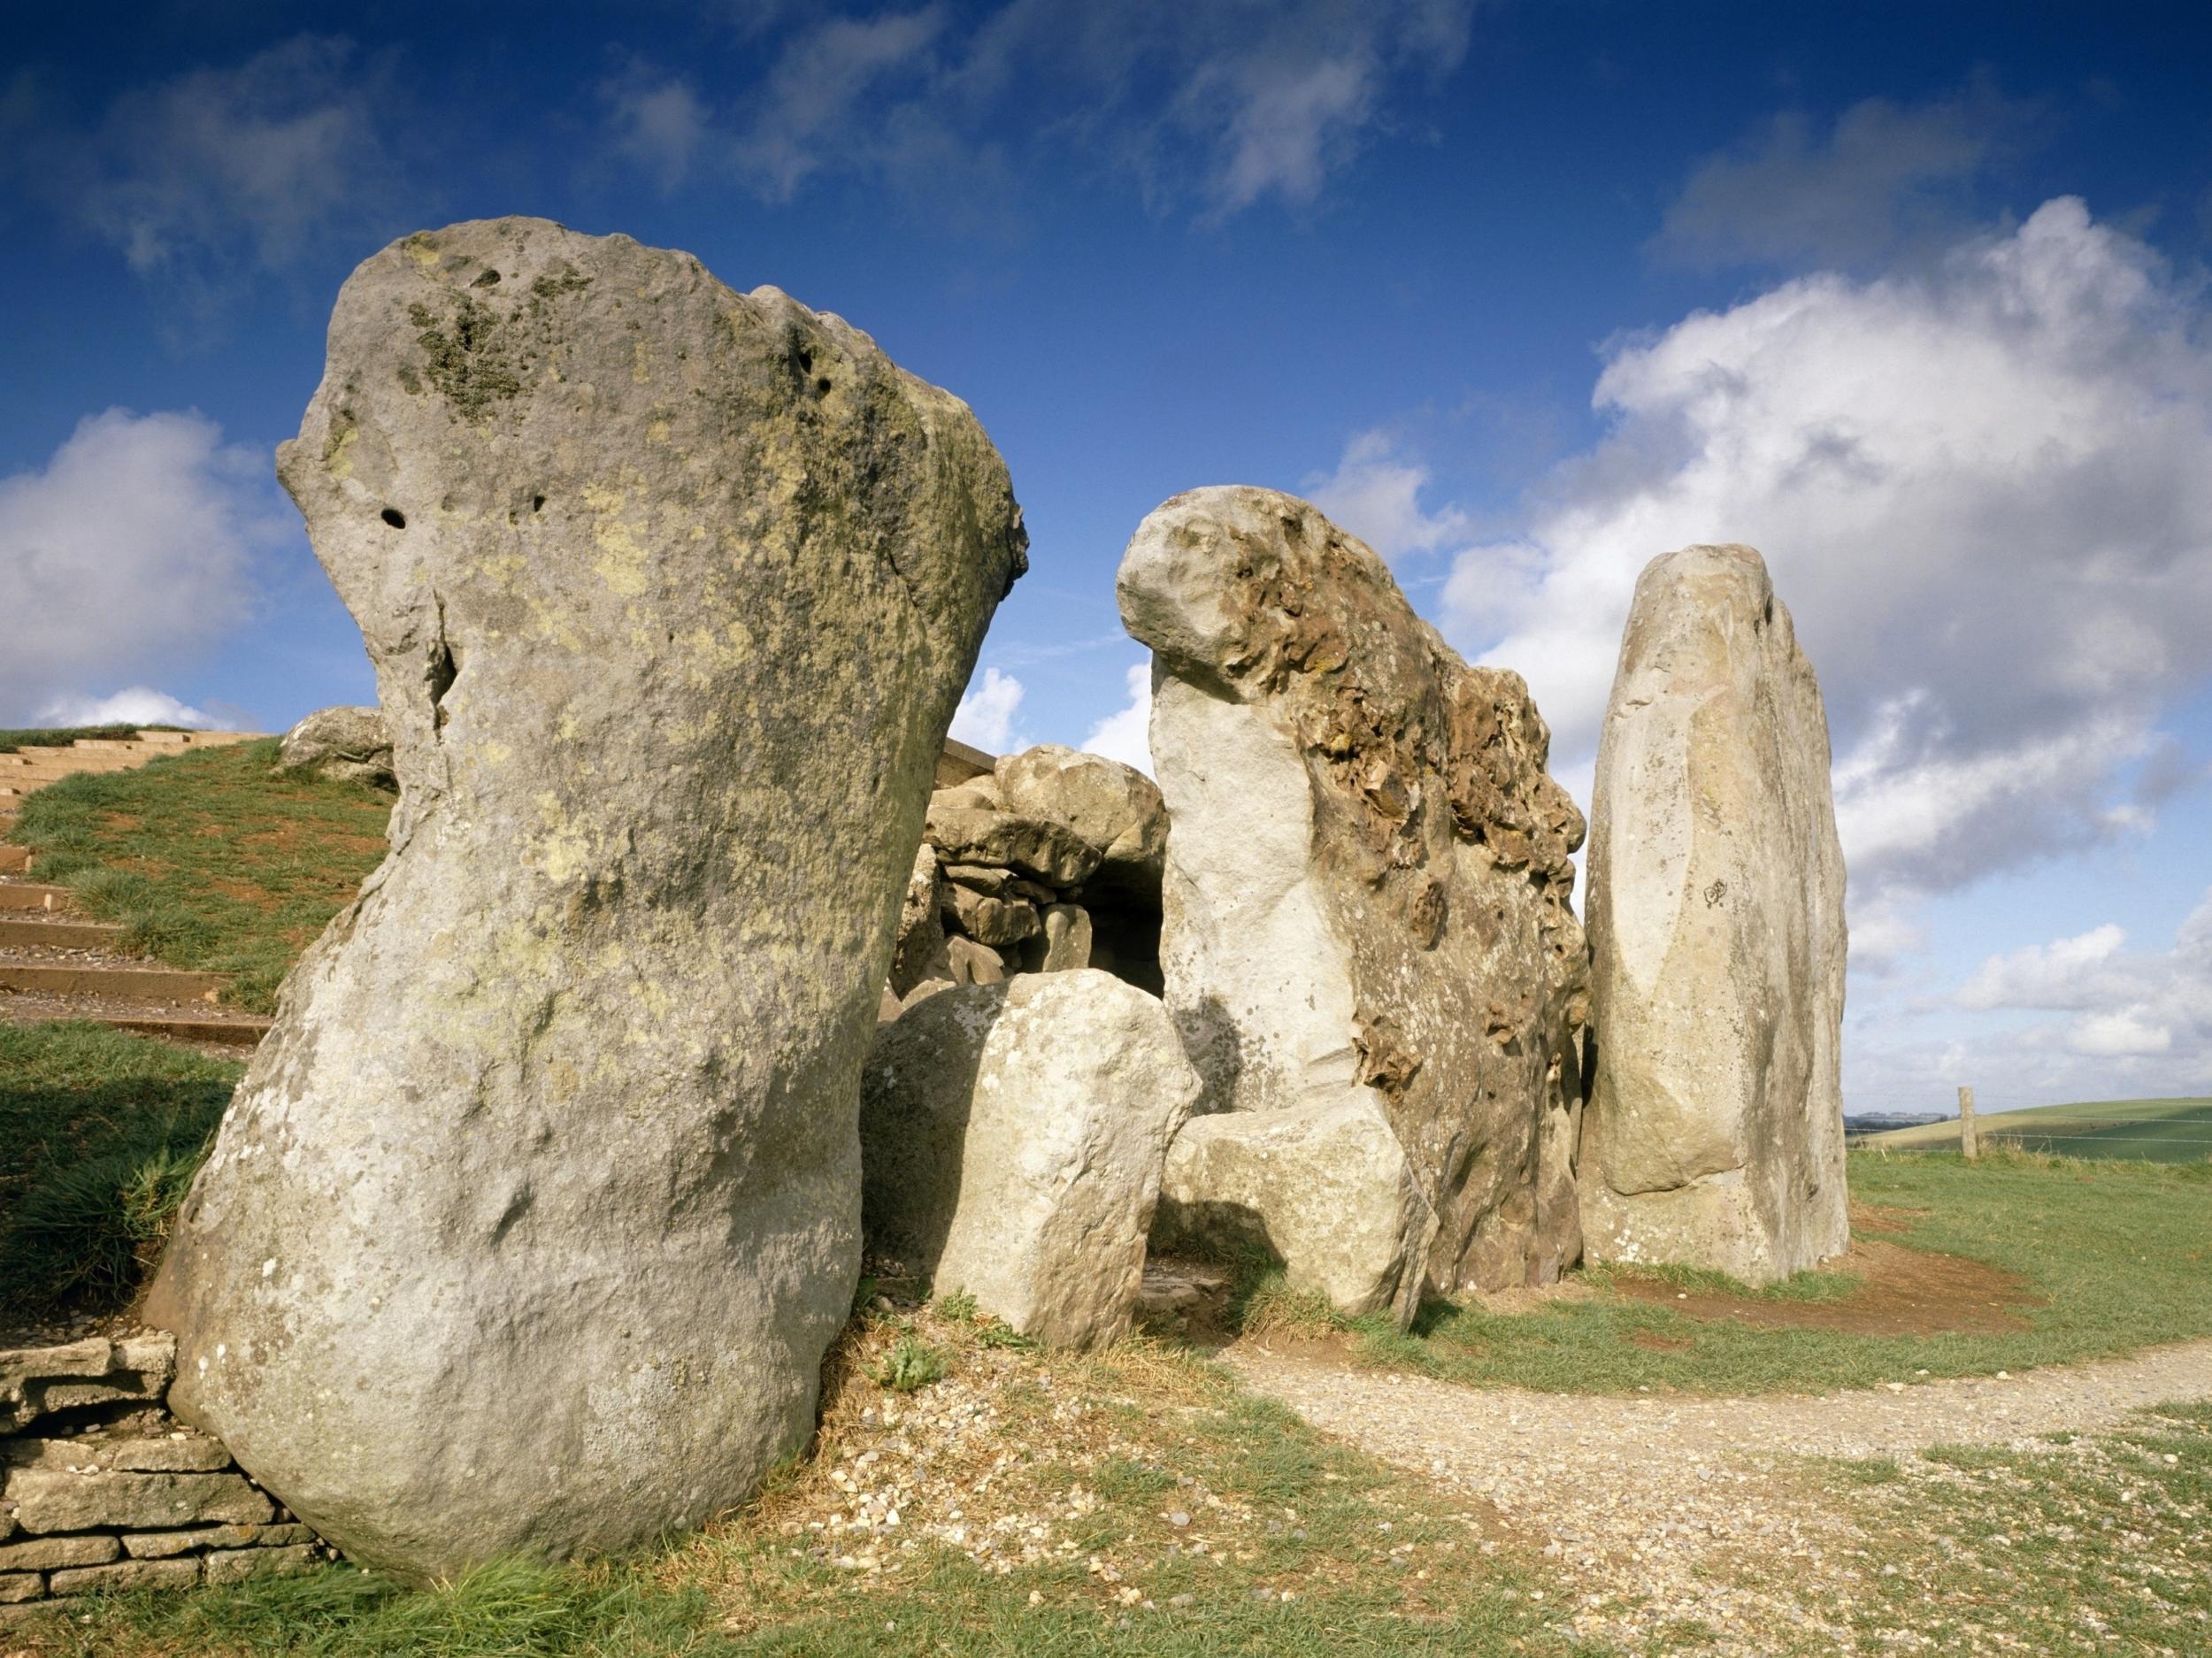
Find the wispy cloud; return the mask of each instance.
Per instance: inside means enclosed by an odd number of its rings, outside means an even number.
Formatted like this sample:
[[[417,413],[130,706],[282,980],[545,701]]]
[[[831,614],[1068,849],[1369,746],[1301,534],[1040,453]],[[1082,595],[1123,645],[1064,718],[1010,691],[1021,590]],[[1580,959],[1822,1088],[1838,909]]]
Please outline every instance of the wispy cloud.
[[[196,68],[119,94],[91,125],[83,127],[26,82],[9,98],[8,149],[27,187],[123,255],[132,270],[202,320],[234,301],[265,272],[289,271],[338,235],[357,234],[388,215],[394,197],[394,169],[379,111],[389,106],[388,67],[342,39],[302,35],[227,68]]]
[[[1745,263],[1851,265],[1891,252],[1912,237],[1955,234],[1967,217],[1973,187],[2033,142],[2039,111],[2034,104],[2005,97],[1991,84],[1978,82],[1960,92],[1911,104],[1873,97],[1849,107],[1824,132],[1802,112],[1778,113],[1731,151],[1710,157],[1699,165],[1667,211],[1652,250],[1671,262],[1703,267]]]
[[[605,118],[611,155],[641,173],[664,196],[674,190],[683,180],[710,134],[710,110],[687,77],[664,73],[642,60],[632,59],[597,89]]]
[[[1410,557],[1463,548],[1473,536],[1470,514],[1448,503],[1430,510],[1421,502],[1432,481],[1429,468],[1402,453],[1389,433],[1378,429],[1357,434],[1349,442],[1333,472],[1310,474],[1302,483],[1308,497],[1335,522],[1357,535],[1394,564]]]
[[[718,108],[702,107],[691,84],[647,77],[622,85],[608,112],[611,142],[627,146],[654,178],[681,177],[695,155],[709,154],[764,199],[780,203],[841,176],[883,182],[941,209],[950,194],[1009,196],[1024,166],[1130,177],[1156,209],[1218,220],[1267,202],[1311,208],[1371,141],[1399,127],[1407,105],[1432,91],[1465,56],[1473,0],[1381,0],[1356,8],[1325,0],[1227,0],[1199,6],[1151,0],[1103,8],[1071,0],[1014,0],[973,15],[933,3],[863,15],[796,13],[756,23],[778,47],[764,75]]]

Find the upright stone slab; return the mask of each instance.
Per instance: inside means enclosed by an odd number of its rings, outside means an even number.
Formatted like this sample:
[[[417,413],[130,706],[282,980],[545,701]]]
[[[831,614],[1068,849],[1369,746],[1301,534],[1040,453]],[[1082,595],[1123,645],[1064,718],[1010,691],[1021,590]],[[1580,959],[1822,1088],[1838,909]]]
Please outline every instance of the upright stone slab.
[[[1848,1245],[1839,1055],[1846,969],[1845,873],[1832,801],[1829,743],[1820,690],[1758,553],[1743,546],[1694,546],[1654,560],[1639,579],[1601,741],[1594,806],[1590,902],[1597,1061],[1582,1151],[1585,1238],[1594,1259],[1688,1263],[1763,1284],[1815,1264]]]
[[[919,1274],[938,1295],[965,1289],[982,1310],[1055,1346],[1084,1348],[1111,1341],[1128,1332],[1137,1300],[1167,1144],[1185,1118],[1200,1085],[1157,999],[1101,971],[1079,969],[942,990],[882,1028],[863,1073],[861,1117],[864,1165],[864,1215],[871,1251]]]
[[[1128,548],[1118,580],[1124,622],[1155,653],[1151,754],[1169,810],[1162,950],[1168,996],[1207,1087],[1203,1110],[1313,1110],[1364,1100],[1390,1125],[1435,1229],[1425,1278],[1444,1290],[1548,1282],[1579,1253],[1573,1167],[1587,981],[1584,939],[1569,905],[1580,814],[1544,770],[1549,737],[1517,674],[1468,666],[1411,610],[1379,557],[1301,500],[1258,488],[1218,487],[1178,495],[1147,518]],[[1404,1255],[1420,1278],[1422,1218],[1407,1216]],[[1179,1191],[1183,1213],[1205,1213],[1208,1193]],[[1401,1210],[1394,1185],[1367,1183]]]
[[[402,787],[389,857],[301,961],[186,1206],[147,1312],[180,1336],[173,1406],[349,1555],[419,1578],[511,1549],[557,1554],[623,1547],[726,1510],[811,1432],[820,1359],[848,1311],[858,1260],[857,1086],[942,738],[994,606],[1026,561],[1005,467],[965,405],[898,370],[862,332],[767,288],[733,293],[688,255],[506,219],[408,237],[365,262],[339,296],[325,378],[278,468],[373,656]]]

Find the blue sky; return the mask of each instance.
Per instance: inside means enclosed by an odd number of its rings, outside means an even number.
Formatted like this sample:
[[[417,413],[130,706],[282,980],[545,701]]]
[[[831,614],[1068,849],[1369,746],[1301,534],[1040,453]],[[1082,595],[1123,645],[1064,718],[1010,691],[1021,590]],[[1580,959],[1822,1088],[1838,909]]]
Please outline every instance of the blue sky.
[[[1008,457],[1033,538],[1033,572],[1000,611],[959,730],[990,747],[1060,740],[1133,756],[1141,720],[1110,576],[1143,513],[1181,488],[1234,480],[1306,493],[1386,555],[1415,603],[1464,653],[1525,672],[1555,731],[1555,769],[1586,802],[1595,726],[1636,568],[1688,540],[1746,539],[1764,550],[1827,690],[1854,900],[1846,1090],[1855,1108],[1934,1109],[1970,1081],[1985,1104],[2212,1089],[2212,11],[2200,5],[1674,5],[1381,0],[1364,4],[954,3],[848,9],[733,3],[683,6],[155,4],[15,19],[0,64],[1,587],[37,619],[0,652],[0,723],[174,709],[273,730],[314,706],[373,695],[365,657],[269,472],[319,376],[330,299],[350,265],[396,234],[464,218],[524,211],[691,250],[734,287],[770,283],[867,328],[901,364],[968,399]]]

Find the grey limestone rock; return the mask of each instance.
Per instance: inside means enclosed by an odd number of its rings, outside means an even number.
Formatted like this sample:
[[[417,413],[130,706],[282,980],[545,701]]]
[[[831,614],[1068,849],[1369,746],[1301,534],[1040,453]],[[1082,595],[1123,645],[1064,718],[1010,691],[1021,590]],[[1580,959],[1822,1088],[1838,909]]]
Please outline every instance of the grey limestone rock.
[[[848,1314],[860,1248],[857,1088],[944,735],[993,609],[1026,559],[1003,462],[964,403],[902,372],[859,329],[767,288],[735,293],[688,255],[509,218],[411,235],[365,260],[339,294],[323,380],[278,469],[374,662],[401,787],[389,857],[298,963],[182,1213],[147,1310],[180,1342],[173,1410],[219,1435],[253,1476],[351,1557],[420,1580],[511,1550],[556,1555],[625,1548],[726,1511],[812,1432],[821,1357]]]
[[[1125,1334],[1135,1309],[1164,1152],[1199,1089],[1164,1007],[1156,999],[1100,971],[1018,975],[1002,984],[943,990],[881,1028],[864,1074],[862,1117],[867,1231],[872,1248],[923,1273],[939,1293],[962,1288],[1014,1328],[1059,1346],[1086,1348]]]
[[[284,733],[280,745],[278,768],[281,771],[299,771],[388,789],[396,788],[391,738],[380,710],[371,707],[341,705],[310,713]]]
[[[1846,967],[1845,871],[1832,808],[1828,734],[1818,685],[1758,553],[1742,546],[1693,546],[1653,560],[1639,580],[1601,741],[1595,787],[1589,908],[1598,1050],[1583,1144],[1583,1218],[1593,1259],[1691,1263],[1765,1284],[1842,1252],[1849,1241],[1839,1060]]]
[[[1169,831],[1164,800],[1153,780],[1126,764],[1103,756],[1054,745],[1040,745],[999,758],[994,776],[1007,810],[1057,822],[1102,851],[1094,881],[1157,893]]]

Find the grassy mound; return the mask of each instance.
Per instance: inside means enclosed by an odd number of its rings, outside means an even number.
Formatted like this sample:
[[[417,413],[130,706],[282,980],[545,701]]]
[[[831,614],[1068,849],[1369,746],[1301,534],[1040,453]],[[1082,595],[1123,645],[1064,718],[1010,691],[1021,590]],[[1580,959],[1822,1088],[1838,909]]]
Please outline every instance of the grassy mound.
[[[134,738],[143,730],[175,730],[179,727],[154,725],[109,725],[90,726],[21,729],[0,729],[0,751],[16,750],[27,748],[64,747],[83,739],[125,740]]]
[[[273,771],[277,744],[269,740],[158,757],[133,771],[73,775],[28,796],[12,837],[34,849],[39,879],[70,887],[88,913],[127,925],[131,946],[173,965],[233,975],[227,1000],[250,1011],[269,1012],[281,977],[384,856],[391,796],[363,786]]]
[[[127,1303],[157,1253],[243,1066],[90,1024],[0,1025],[0,1325],[66,1312],[107,1312]]]

